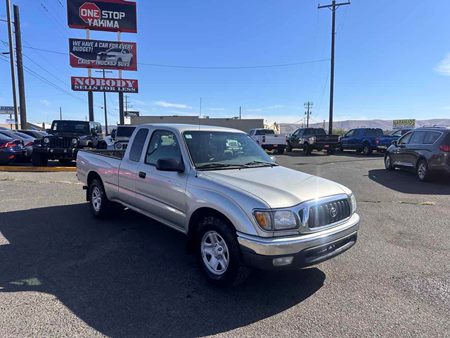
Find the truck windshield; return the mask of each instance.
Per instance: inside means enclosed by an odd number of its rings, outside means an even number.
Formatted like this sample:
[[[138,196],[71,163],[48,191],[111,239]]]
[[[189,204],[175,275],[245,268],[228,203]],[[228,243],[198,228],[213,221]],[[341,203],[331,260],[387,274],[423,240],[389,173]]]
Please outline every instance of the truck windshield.
[[[116,137],[126,137],[130,138],[136,128],[137,127],[119,127],[117,128]]]
[[[186,131],[183,135],[192,160],[196,168],[200,170],[213,170],[256,167],[263,166],[275,166],[276,164],[254,140],[246,134],[230,132],[202,131]]]
[[[87,135],[90,133],[89,123],[80,121],[81,122],[75,121],[54,121],[51,130],[56,133],[71,133]]]

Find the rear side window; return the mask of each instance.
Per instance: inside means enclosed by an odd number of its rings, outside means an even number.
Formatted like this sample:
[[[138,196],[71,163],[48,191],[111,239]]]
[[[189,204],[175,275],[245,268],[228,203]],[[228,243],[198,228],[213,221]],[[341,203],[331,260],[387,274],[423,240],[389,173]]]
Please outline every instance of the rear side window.
[[[424,138],[424,139],[423,143],[426,144],[431,145],[433,144],[440,138],[441,134],[442,133],[436,132],[427,132]]]
[[[448,133],[442,143],[442,145],[446,145],[450,146],[450,133]]]
[[[130,160],[135,162],[139,162],[147,137],[148,133],[148,129],[142,129],[137,132],[137,133],[130,150],[130,154],[129,156]]]
[[[366,136],[373,137],[379,137],[384,135],[383,130],[381,129],[367,129],[365,132]]]

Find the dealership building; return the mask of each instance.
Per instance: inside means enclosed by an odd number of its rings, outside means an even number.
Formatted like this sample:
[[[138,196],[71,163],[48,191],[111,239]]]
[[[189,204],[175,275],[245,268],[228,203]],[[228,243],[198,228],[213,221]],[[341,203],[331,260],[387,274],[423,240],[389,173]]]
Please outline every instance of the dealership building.
[[[132,116],[125,119],[126,124],[131,124],[135,125],[142,124],[153,124],[157,123],[172,124],[184,124],[203,125],[224,127],[236,129],[247,132],[251,129],[258,128],[264,128],[264,119],[250,119],[228,118],[212,118],[206,117],[202,118],[198,116]]]

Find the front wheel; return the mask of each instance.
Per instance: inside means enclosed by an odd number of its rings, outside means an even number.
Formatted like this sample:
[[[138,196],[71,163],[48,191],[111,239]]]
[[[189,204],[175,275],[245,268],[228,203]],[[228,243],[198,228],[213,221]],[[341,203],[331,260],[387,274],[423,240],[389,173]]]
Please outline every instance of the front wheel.
[[[303,147],[304,154],[308,156],[309,155],[311,155],[312,151],[312,147],[307,143],[305,143]]]
[[[240,251],[235,232],[231,228],[224,220],[216,217],[206,217],[200,222],[197,240],[197,258],[200,268],[209,281],[216,285],[224,287],[235,286],[241,283],[247,278],[249,270],[243,264]]]
[[[103,185],[100,180],[94,179],[89,186],[89,202],[90,209],[92,213],[95,217],[100,218],[107,216],[107,215],[110,210],[110,206],[111,204],[106,195]]]
[[[48,164],[48,159],[47,155],[33,152],[32,155],[32,165],[35,166],[47,166]]]

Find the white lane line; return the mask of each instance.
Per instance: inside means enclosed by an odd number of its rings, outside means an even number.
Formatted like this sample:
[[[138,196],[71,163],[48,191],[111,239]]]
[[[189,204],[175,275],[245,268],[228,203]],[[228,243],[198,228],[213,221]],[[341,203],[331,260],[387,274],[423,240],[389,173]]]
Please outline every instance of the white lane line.
[[[10,243],[3,235],[0,231],[0,246],[5,245],[9,245]]]

